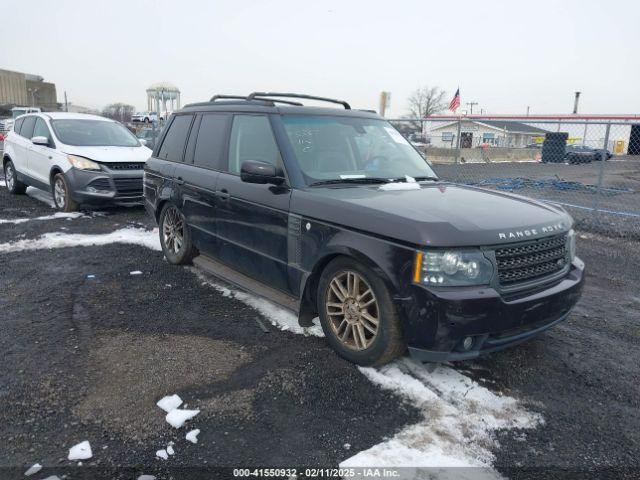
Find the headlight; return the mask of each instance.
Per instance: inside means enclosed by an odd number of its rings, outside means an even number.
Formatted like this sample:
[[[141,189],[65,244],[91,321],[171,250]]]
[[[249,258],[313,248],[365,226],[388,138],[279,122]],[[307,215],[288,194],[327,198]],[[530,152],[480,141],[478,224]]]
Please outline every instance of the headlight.
[[[447,251],[417,251],[415,256],[414,273],[413,279],[415,283],[434,286],[459,286],[482,285],[489,283],[493,274],[493,267],[490,261],[485,258],[481,251],[477,250],[458,251],[453,250]]]
[[[569,263],[572,263],[575,257],[576,253],[576,238],[575,231],[572,229],[567,233],[566,248]]]
[[[67,155],[67,158],[73,167],[83,170],[101,170],[100,165],[92,160],[80,156],[72,155]]]

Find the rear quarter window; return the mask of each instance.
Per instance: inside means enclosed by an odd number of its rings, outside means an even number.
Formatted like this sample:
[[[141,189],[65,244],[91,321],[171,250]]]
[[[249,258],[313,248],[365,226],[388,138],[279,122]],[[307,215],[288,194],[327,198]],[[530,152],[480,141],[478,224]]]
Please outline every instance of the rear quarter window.
[[[215,169],[221,169],[223,166],[223,157],[226,144],[227,132],[230,119],[230,115],[224,114],[204,114],[200,123],[194,156],[194,165]]]
[[[177,162],[182,162],[183,160],[186,142],[194,115],[180,115],[175,117],[166,134],[158,154],[158,158],[165,160]]]
[[[24,118],[20,131],[21,136],[28,138],[32,138],[35,124],[36,120],[36,116],[29,116]]]
[[[20,134],[20,132],[24,119],[22,118],[20,118],[15,121],[13,130],[14,130],[15,133]]]

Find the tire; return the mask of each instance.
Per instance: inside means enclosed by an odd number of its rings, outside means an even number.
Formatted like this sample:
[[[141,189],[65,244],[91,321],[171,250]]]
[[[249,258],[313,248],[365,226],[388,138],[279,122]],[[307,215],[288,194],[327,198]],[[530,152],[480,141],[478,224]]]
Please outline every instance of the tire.
[[[66,179],[62,173],[58,173],[53,178],[53,183],[51,186],[51,190],[56,208],[64,212],[72,212],[78,210],[78,205],[71,197],[71,190]]]
[[[148,119],[150,118],[145,118],[144,121],[144,123],[148,124],[150,120]]]
[[[165,256],[170,263],[178,265],[190,264],[197,251],[192,243],[191,233],[184,216],[174,204],[170,203],[166,203],[161,212],[159,219],[159,233],[161,246]]]
[[[4,166],[5,183],[10,193],[15,194],[25,194],[27,186],[18,180],[16,170],[14,165],[11,160],[8,160]]]
[[[383,280],[368,267],[348,257],[338,257],[327,265],[320,278],[317,294],[317,305],[322,328],[329,344],[340,356],[356,364],[363,366],[381,365],[389,362],[404,353],[406,348],[402,335],[400,320],[388,288]],[[377,319],[377,326],[369,319]],[[341,285],[341,290],[336,281]]]

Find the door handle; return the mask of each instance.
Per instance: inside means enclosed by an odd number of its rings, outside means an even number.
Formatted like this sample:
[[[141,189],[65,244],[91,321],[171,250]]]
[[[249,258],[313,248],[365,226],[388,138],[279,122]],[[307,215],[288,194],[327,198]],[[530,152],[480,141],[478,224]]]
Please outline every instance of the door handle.
[[[223,188],[217,194],[223,202],[229,199],[230,195],[227,189]]]

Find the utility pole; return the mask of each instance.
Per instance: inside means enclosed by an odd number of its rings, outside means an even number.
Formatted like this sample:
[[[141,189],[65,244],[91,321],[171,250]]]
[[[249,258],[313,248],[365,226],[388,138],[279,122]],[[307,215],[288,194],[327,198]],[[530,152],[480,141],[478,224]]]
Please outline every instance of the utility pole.
[[[470,114],[473,115],[473,109],[474,105],[478,105],[478,102],[466,102],[466,106],[467,104],[470,108]]]
[[[526,116],[529,116],[530,108],[530,106],[527,106],[526,109]]]
[[[578,112],[579,99],[581,94],[580,90],[575,92],[574,106],[573,110],[573,114],[577,114]]]
[[[64,98],[65,112],[68,112],[68,107],[67,94],[65,90],[64,93]]]
[[[379,106],[379,110],[380,116],[384,117],[386,112],[386,110],[390,105],[391,92],[383,91],[380,93]]]

